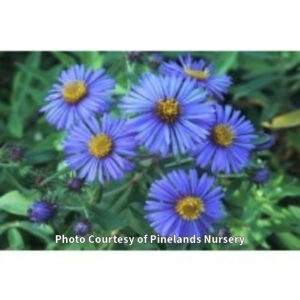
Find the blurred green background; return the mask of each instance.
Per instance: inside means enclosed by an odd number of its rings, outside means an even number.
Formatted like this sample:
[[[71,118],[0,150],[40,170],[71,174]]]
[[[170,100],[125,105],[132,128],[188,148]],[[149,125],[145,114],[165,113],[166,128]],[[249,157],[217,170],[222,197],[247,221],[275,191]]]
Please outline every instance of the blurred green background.
[[[226,188],[226,197],[224,203],[228,215],[216,232],[224,230],[233,236],[246,236],[246,244],[242,247],[235,245],[185,245],[135,244],[131,247],[124,245],[93,245],[87,243],[83,245],[63,245],[54,243],[55,234],[73,235],[72,230],[74,223],[81,218],[87,218],[91,221],[93,234],[100,235],[140,236],[154,233],[144,219],[143,208],[149,186],[153,181],[159,177],[154,166],[146,158],[139,161],[133,173],[126,176],[122,183],[110,183],[101,188],[99,184],[85,185],[80,193],[69,192],[65,184],[74,174],[66,170],[63,161],[61,142],[65,134],[57,131],[49,125],[38,111],[44,104],[45,97],[61,70],[79,62],[94,68],[104,67],[117,83],[115,91],[115,103],[112,108],[112,114],[120,115],[116,105],[118,101],[138,79],[141,73],[148,71],[156,72],[158,64],[153,53],[147,52],[1,52],[0,56],[0,249],[154,249],[300,249],[300,179],[300,52],[192,52],[193,57],[202,57],[215,64],[218,73],[226,73],[232,76],[234,84],[226,98],[226,102],[242,110],[255,125],[257,130],[271,133],[276,136],[276,145],[270,150],[261,152],[255,161],[256,165],[268,165],[272,172],[271,180],[263,186],[256,186],[246,176],[220,177],[220,181]],[[43,198],[55,200],[60,208],[57,217],[50,225],[35,225],[28,220],[27,211],[33,201]],[[195,164],[182,156],[172,160],[166,159],[157,162],[166,172],[179,166],[187,168]],[[11,149],[20,148],[24,154],[20,160],[11,160]],[[160,52],[164,59],[175,59],[181,52]]]

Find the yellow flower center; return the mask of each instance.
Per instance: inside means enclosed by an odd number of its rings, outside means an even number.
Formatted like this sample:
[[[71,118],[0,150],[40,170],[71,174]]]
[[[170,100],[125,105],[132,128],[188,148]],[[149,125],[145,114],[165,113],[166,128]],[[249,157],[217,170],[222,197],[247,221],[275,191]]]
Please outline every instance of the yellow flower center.
[[[79,102],[87,93],[87,88],[84,82],[80,81],[72,81],[74,82],[70,82],[64,85],[62,92],[63,96],[65,101],[71,104],[75,104]]]
[[[212,133],[212,138],[215,143],[221,146],[226,147],[230,146],[233,142],[233,140],[235,136],[233,132],[229,126],[224,125],[220,124],[222,125],[217,125],[213,128]]]
[[[175,209],[176,211],[182,219],[187,220],[194,220],[198,218],[204,211],[204,204],[202,200],[200,198],[196,197],[186,196],[188,197],[181,198],[177,203]]]
[[[202,81],[209,77],[209,75],[210,75],[208,70],[206,69],[202,71],[203,70],[194,70],[187,67],[185,67],[184,70],[185,73],[189,76]]]
[[[107,156],[112,150],[113,145],[112,141],[107,135],[103,134],[99,134],[97,135],[92,137],[88,144],[89,152],[93,155],[98,158],[101,158]]]
[[[179,104],[176,100],[172,99],[168,99],[164,100],[160,100],[158,103],[157,108],[157,113],[162,120],[168,123],[172,123],[176,120],[180,113],[180,108]]]

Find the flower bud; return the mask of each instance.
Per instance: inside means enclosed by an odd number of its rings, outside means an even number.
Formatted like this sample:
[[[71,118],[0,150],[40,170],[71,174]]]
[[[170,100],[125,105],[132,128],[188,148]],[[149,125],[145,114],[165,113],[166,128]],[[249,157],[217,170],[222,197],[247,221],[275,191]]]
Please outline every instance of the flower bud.
[[[19,161],[23,158],[24,154],[24,150],[20,147],[18,146],[14,146],[10,148],[9,153],[10,159],[13,161]]]
[[[74,226],[73,229],[76,235],[84,236],[85,235],[90,231],[90,227],[91,227],[89,222],[86,220],[80,220],[82,221],[78,221]]]
[[[154,53],[150,55],[148,59],[149,65],[150,67],[154,69],[158,68],[158,67],[163,61],[163,56],[161,54],[157,53]]]
[[[129,61],[134,63],[141,62],[142,60],[142,52],[138,51],[131,51],[128,53],[128,57]]]
[[[57,204],[53,203],[43,200],[39,200],[34,203],[28,211],[29,217],[31,221],[38,223],[45,223],[52,219],[54,216],[56,212],[57,208]]]
[[[82,188],[83,182],[81,179],[77,178],[72,178],[74,179],[70,179],[67,184],[67,188],[71,191],[78,192],[80,192],[81,188]]]
[[[263,184],[269,181],[270,177],[270,172],[268,168],[262,168],[258,170],[257,170],[253,176],[252,181],[258,184]]]

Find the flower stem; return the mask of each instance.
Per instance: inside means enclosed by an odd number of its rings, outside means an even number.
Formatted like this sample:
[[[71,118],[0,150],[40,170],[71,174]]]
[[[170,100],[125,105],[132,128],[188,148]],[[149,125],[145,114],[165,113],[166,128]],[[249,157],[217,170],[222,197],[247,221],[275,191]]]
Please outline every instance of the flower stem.
[[[42,186],[51,181],[57,177],[69,171],[68,168],[63,168],[65,169],[60,169],[62,170],[58,171],[45,179],[41,182],[41,186]]]

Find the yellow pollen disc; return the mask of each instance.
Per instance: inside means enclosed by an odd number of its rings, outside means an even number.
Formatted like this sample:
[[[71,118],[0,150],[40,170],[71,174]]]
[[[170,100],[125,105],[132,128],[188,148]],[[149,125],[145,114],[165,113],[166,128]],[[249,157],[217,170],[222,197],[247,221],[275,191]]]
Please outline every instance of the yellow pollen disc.
[[[215,143],[221,146],[226,147],[230,146],[233,142],[233,140],[235,136],[232,130],[228,126],[224,125],[216,125],[213,129],[212,134],[212,138]]]
[[[203,202],[200,198],[188,196],[187,197],[181,198],[177,203],[175,209],[176,211],[182,219],[187,220],[194,220],[198,218],[204,211],[204,204]]]
[[[74,104],[78,103],[87,93],[87,88],[84,82],[80,81],[72,81],[74,82],[70,82],[64,85],[62,92],[63,96],[65,101],[69,103]]]
[[[113,145],[112,141],[107,135],[103,134],[98,134],[100,135],[93,136],[89,142],[88,146],[89,152],[93,155],[98,158],[101,158],[107,156],[112,150]]]
[[[176,100],[172,99],[169,99],[165,100],[161,100],[158,102],[157,111],[158,116],[164,121],[168,123],[172,123],[176,120],[180,113],[180,109],[179,104]]]
[[[198,70],[194,70],[187,67],[185,67],[184,70],[185,73],[189,76],[194,78],[198,80],[205,80],[209,75],[209,71],[206,69],[202,71]]]

